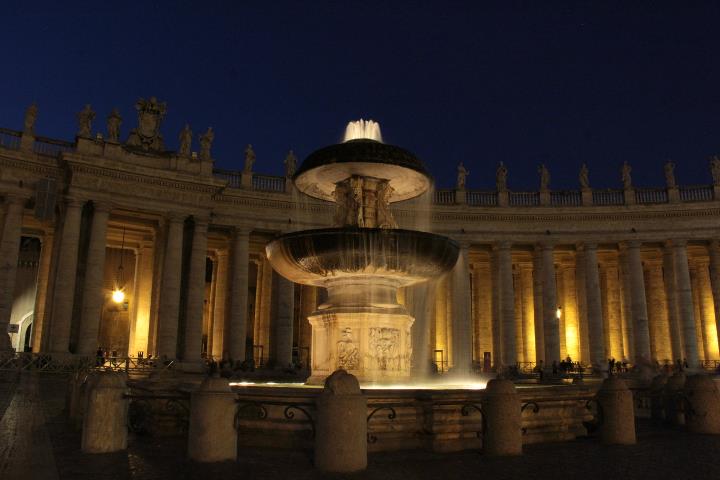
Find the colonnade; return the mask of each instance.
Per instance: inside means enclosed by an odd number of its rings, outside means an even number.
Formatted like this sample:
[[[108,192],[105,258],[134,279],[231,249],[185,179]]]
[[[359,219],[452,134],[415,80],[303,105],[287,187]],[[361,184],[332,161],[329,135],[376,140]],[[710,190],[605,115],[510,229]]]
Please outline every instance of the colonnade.
[[[400,297],[414,316],[423,315],[426,332],[413,331],[416,355],[428,355],[413,362],[439,361],[441,368],[469,369],[489,352],[494,367],[526,362],[552,362],[569,356],[576,361],[601,365],[611,357],[632,362],[684,359],[691,365],[719,359],[717,334],[720,305],[720,242],[716,240],[672,240],[564,243],[560,240],[524,243],[505,241],[485,243],[462,240],[460,259],[453,273],[424,287],[425,294],[402,292]],[[263,252],[268,235],[254,232],[251,226],[214,225],[208,217],[173,212],[153,217],[151,235],[133,246],[133,290],[129,308],[128,355],[140,351],[196,363],[204,356],[249,359],[286,366],[293,361],[293,348],[307,353],[311,348],[307,317],[323,299],[321,289],[296,285],[274,273]],[[108,202],[68,197],[61,207],[60,222],[45,229],[38,276],[32,346],[35,351],[92,355],[98,346],[101,321],[108,297],[108,248],[118,248],[110,232],[132,225],[132,215]],[[20,240],[30,215],[23,208],[28,198],[7,194],[4,203],[0,244],[0,324],[9,324]]]

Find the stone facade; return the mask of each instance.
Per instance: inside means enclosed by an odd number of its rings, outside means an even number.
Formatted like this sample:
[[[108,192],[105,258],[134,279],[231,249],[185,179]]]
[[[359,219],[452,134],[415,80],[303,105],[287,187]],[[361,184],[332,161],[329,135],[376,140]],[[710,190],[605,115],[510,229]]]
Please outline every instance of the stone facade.
[[[202,155],[193,154],[189,128],[181,134],[177,152],[168,150],[160,132],[165,106],[154,99],[137,102],[138,122],[128,135],[120,132],[119,114],[111,112],[107,140],[94,133],[87,119],[74,143],[39,137],[34,126],[37,107],[22,131],[0,129],[0,195],[3,199],[0,220],[0,328],[14,333],[0,336],[0,348],[91,356],[98,347],[131,356],[153,354],[195,363],[206,356],[255,360],[255,364],[309,363],[312,338],[308,318],[325,299],[323,289],[295,285],[274,273],[265,256],[265,245],[279,233],[330,226],[336,213],[332,203],[300,197],[288,179],[255,173],[263,162],[255,157],[243,171],[226,171],[213,168],[210,129],[198,141]],[[463,253],[456,272],[432,282],[425,293],[406,291],[398,295],[416,321],[395,340],[404,346],[412,338],[412,359],[378,346],[380,369],[409,361],[418,369],[433,361],[441,371],[463,367],[469,355],[480,367],[487,352],[494,367],[554,361],[569,356],[586,364],[604,364],[609,357],[633,362],[684,359],[693,366],[719,360],[717,331],[720,302],[720,188],[716,185],[685,187],[674,183],[658,189],[637,189],[628,179],[621,190],[592,190],[586,180],[578,191],[555,192],[546,180],[542,193],[513,192],[507,188],[507,168],[500,166],[497,191],[437,190],[433,202],[411,201],[392,205],[388,216],[401,227],[427,230],[451,237],[462,245]],[[362,332],[359,325],[333,343],[337,347],[327,354],[329,364],[343,364],[352,370],[354,342],[388,343],[394,332]],[[23,247],[29,238],[41,245],[31,267],[23,258]],[[118,288],[126,294],[123,302],[115,303],[110,296]],[[35,281],[28,281],[28,268],[34,268]],[[428,334],[413,331],[423,325]]]

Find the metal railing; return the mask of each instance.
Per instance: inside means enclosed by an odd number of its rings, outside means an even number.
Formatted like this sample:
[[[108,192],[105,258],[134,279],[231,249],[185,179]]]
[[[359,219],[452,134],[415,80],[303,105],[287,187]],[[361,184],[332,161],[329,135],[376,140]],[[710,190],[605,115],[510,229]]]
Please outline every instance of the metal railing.
[[[6,148],[15,150],[19,149],[20,145],[21,132],[2,128],[0,128],[0,146]]]
[[[582,203],[582,197],[580,191],[550,191],[550,197],[551,205],[564,206],[580,206]]]
[[[61,153],[73,151],[75,150],[75,144],[70,142],[59,140],[43,137],[36,137],[33,146],[33,151],[38,154],[55,157]]]
[[[496,206],[498,202],[498,197],[497,192],[493,191],[466,191],[466,201],[468,205],[481,206]]]
[[[606,189],[608,190],[592,190],[593,205],[620,205],[624,204],[624,195],[622,190]]]
[[[694,186],[679,186],[679,192],[681,201],[685,202],[708,201],[713,200],[713,186],[707,185],[696,185]]]
[[[252,181],[252,186],[254,190],[277,192],[285,192],[286,177],[282,177],[274,176],[253,174]]]
[[[666,189],[654,188],[640,188],[635,190],[635,199],[638,204],[653,204],[668,203],[668,194]]]
[[[540,197],[539,192],[509,192],[509,202],[510,206],[536,206],[540,204]]]
[[[103,358],[88,356],[67,355],[55,356],[51,354],[23,352],[10,353],[0,354],[0,371],[31,371],[49,373],[87,373],[93,370],[102,370],[123,371],[127,373],[149,373],[153,371],[173,369],[174,360],[162,360],[158,358],[126,357],[109,357]]]
[[[455,191],[450,189],[444,190],[435,190],[434,201],[435,204],[448,205],[455,203]]]

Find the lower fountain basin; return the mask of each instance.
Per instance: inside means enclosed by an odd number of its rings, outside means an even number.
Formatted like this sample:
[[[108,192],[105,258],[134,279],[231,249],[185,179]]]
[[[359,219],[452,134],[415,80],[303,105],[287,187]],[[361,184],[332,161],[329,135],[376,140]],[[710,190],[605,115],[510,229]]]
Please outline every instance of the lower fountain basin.
[[[404,287],[436,277],[451,270],[457,261],[460,246],[453,240],[443,236],[424,232],[396,229],[362,228],[346,227],[300,231],[283,235],[268,244],[266,250],[269,261],[277,272],[292,281],[303,284],[325,287],[339,280],[349,280],[354,277],[376,278],[391,282],[394,287]]]

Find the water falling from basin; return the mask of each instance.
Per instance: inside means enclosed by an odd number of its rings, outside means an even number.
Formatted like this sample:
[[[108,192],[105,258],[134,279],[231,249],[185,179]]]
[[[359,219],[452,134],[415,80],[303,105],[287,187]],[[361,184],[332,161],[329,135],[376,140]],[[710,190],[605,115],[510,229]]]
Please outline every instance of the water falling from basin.
[[[311,383],[320,383],[335,370],[342,368],[353,374],[363,383],[405,384],[410,378],[414,335],[410,332],[416,318],[398,301],[398,289],[439,277],[452,269],[458,259],[459,245],[451,239],[423,231],[399,229],[389,204],[414,199],[426,192],[432,183],[429,173],[417,157],[402,148],[382,143],[377,122],[361,120],[349,123],[345,142],[323,148],[309,155],[293,178],[297,190],[312,197],[335,202],[334,228],[290,232],[266,245],[268,259],[277,273],[295,282],[327,288],[328,298],[307,318],[312,326]],[[418,322],[418,328],[428,329],[426,322]]]

